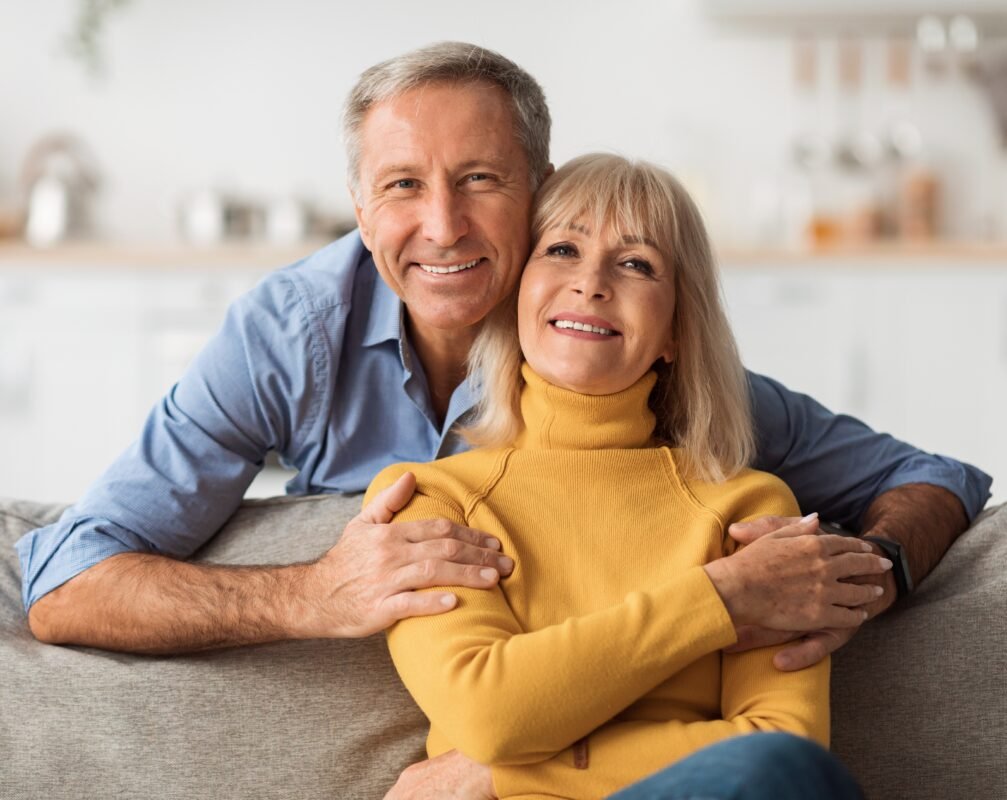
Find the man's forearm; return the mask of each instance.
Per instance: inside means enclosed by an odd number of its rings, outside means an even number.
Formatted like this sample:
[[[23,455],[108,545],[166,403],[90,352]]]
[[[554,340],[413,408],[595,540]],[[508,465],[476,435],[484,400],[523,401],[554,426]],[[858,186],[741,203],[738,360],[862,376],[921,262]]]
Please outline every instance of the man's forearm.
[[[196,564],[148,554],[126,553],[107,558],[38,600],[32,608],[28,619],[35,636],[48,643],[85,645],[113,650],[144,653],[168,653],[187,652],[296,638],[293,621],[299,604],[298,595],[309,565],[302,564],[278,567],[242,567]]]
[[[897,541],[905,549],[914,583],[917,584],[931,572],[954,542],[969,526],[968,516],[960,500],[949,490],[930,484],[906,484],[883,493],[872,502],[864,516],[862,534],[880,536]]]

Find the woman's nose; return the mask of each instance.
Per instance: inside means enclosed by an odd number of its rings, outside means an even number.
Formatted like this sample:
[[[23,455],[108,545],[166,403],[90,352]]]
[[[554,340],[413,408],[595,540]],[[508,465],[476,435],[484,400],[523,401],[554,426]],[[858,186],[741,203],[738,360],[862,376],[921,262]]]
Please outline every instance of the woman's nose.
[[[609,283],[607,271],[604,265],[600,264],[584,263],[575,273],[571,286],[572,290],[576,293],[593,299],[606,300],[611,297],[611,287]]]
[[[445,189],[428,194],[422,210],[422,233],[427,240],[439,247],[446,248],[452,247],[468,233],[468,222],[465,212],[463,199],[455,192]]]

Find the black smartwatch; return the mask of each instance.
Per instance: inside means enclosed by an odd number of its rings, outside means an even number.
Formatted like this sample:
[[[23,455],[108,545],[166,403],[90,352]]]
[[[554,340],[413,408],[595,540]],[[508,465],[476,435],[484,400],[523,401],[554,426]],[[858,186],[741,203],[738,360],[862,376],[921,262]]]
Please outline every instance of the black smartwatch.
[[[898,542],[877,536],[862,536],[863,540],[876,544],[894,564],[892,569],[897,588],[897,594],[899,599],[903,598],[912,592],[914,587],[912,578],[904,548]]]

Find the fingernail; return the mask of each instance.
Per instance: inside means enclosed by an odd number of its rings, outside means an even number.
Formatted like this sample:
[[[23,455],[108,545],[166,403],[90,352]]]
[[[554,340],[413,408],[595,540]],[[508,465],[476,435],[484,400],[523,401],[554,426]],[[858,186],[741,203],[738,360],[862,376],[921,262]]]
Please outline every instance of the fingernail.
[[[862,618],[865,622],[867,620],[869,615],[867,611],[865,610],[866,611],[862,611]]]
[[[884,592],[884,591],[883,587],[879,586],[873,586],[875,596],[881,596]]]
[[[514,561],[508,557],[504,556],[498,559],[498,563],[502,571],[508,572],[512,570],[514,565]]]
[[[449,608],[454,606],[456,601],[456,596],[452,594],[446,594],[442,595],[440,601],[442,605]]]
[[[501,550],[501,543],[498,539],[492,538],[488,538],[486,541],[486,546],[491,549],[497,550],[497,551]]]
[[[890,570],[893,566],[893,562],[886,558],[881,558],[880,563],[884,570]]]
[[[818,512],[814,512],[804,517],[799,521],[802,523],[806,523],[818,518]]]
[[[497,571],[490,568],[485,568],[480,570],[479,575],[485,580],[493,580],[497,575]]]
[[[862,550],[865,552],[873,552],[873,548],[871,544],[867,542],[863,542],[862,545]]]
[[[750,522],[736,522],[738,523],[733,523],[732,527],[739,528],[747,528],[751,527],[752,523]]]

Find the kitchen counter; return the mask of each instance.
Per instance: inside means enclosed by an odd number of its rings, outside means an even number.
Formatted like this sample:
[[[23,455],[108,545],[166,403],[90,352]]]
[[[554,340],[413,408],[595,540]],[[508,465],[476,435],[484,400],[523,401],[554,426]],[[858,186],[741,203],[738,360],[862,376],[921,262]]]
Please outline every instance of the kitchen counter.
[[[35,248],[18,241],[0,241],[0,269],[34,267],[74,268],[81,267],[133,269],[142,268],[165,269],[269,269],[284,266],[300,259],[324,246],[328,242],[320,240],[282,246],[264,243],[232,243],[210,246],[113,242],[73,242],[46,249]]]
[[[249,269],[266,270],[290,264],[327,244],[323,239],[282,246],[259,242],[232,243],[203,247],[179,243],[157,244],[117,242],[74,242],[47,249],[37,249],[15,240],[0,241],[0,269],[33,267],[68,268],[85,267],[134,269]],[[1007,242],[986,243],[939,241],[927,243],[882,243],[799,250],[776,248],[724,248],[717,253],[720,263],[735,268],[768,266],[781,267],[833,266],[868,268],[879,266],[928,266],[943,267],[954,264],[974,266],[1007,266]]]

